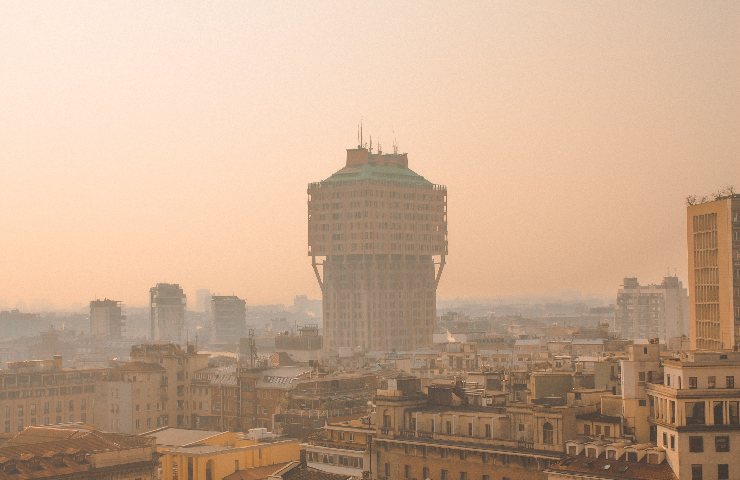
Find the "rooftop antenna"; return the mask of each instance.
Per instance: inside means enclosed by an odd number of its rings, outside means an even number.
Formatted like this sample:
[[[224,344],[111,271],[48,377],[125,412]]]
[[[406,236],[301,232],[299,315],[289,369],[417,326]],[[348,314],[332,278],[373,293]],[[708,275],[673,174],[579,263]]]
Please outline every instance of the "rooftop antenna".
[[[396,130],[392,129],[393,135],[393,153],[396,154],[398,153],[398,146],[395,131]]]
[[[361,148],[364,148],[363,128],[363,121],[361,116],[360,129],[360,144]]]
[[[370,136],[369,152],[372,153],[372,136]]]
[[[382,154],[382,146],[380,140],[380,138],[378,138],[378,154]]]

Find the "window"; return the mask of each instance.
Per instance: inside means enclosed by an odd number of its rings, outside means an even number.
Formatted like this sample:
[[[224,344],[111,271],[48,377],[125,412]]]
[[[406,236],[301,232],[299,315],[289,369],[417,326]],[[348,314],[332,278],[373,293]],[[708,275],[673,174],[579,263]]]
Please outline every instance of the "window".
[[[734,376],[727,376],[726,379],[726,388],[731,389],[735,388],[734,381]]]
[[[390,477],[390,463],[385,463],[384,465],[384,469],[385,477]]]
[[[473,423],[468,423],[468,436],[473,436]]]
[[[729,424],[740,424],[740,402],[734,401],[730,401],[728,404]]]
[[[708,376],[708,388],[711,389],[716,388],[716,376]]]
[[[490,480],[490,476],[486,474],[483,474],[481,480]]]
[[[695,453],[704,452],[703,445],[703,436],[689,436],[689,451]]]
[[[404,468],[404,478],[409,479],[411,478],[411,466],[409,465],[405,465]]]
[[[670,448],[675,451],[675,437],[674,435],[670,435]]]
[[[459,456],[460,460],[465,460],[467,456],[466,453],[466,451],[462,450],[459,451]]]
[[[686,414],[686,425],[701,425],[705,424],[705,402],[685,402]]]
[[[521,432],[525,431],[525,425],[521,423],[519,423],[518,426],[518,431]]]
[[[448,434],[452,434],[452,425],[451,421],[447,421],[446,424],[446,433]]]
[[[591,434],[590,425],[588,424],[584,424],[584,435],[589,435]]]
[[[627,452],[627,461],[632,462],[637,462],[637,452],[631,451],[629,452]]]
[[[715,452],[730,452],[730,443],[729,436],[716,436],[715,439]]]
[[[702,465],[700,464],[692,464],[691,467],[691,480],[703,480],[702,471]]]
[[[611,426],[604,426],[604,434],[606,437],[610,437],[611,435]]]
[[[465,472],[460,472],[460,480],[467,480],[467,473]]]
[[[423,479],[425,479],[429,478],[429,468],[425,466],[424,466],[422,470],[422,475]]]
[[[690,377],[688,378],[689,384],[689,389],[697,389],[698,384],[697,381],[697,377]]]
[[[663,446],[666,447],[667,447],[668,443],[668,434],[665,432],[664,431],[662,436],[663,442]]]
[[[713,423],[716,425],[722,425],[724,422],[724,402],[719,401],[715,401],[713,404]]]
[[[205,473],[205,480],[213,480],[213,460],[209,460],[206,462]]]
[[[595,435],[601,435],[601,425],[598,424],[594,426],[595,431]]]
[[[553,425],[548,422],[546,422],[543,426],[543,443],[545,444],[552,445],[553,443]]]
[[[644,371],[640,371],[639,374],[639,382],[640,384],[644,384],[646,380],[646,375]]]
[[[448,471],[445,469],[441,469],[440,476],[441,480],[448,480]]]
[[[718,480],[729,480],[729,468],[728,464],[718,464],[718,477],[717,475]]]
[[[486,438],[491,438],[492,434],[491,424],[486,424],[485,427],[485,434]]]
[[[641,398],[638,402],[639,406],[644,407],[647,405],[646,400],[642,399]]]

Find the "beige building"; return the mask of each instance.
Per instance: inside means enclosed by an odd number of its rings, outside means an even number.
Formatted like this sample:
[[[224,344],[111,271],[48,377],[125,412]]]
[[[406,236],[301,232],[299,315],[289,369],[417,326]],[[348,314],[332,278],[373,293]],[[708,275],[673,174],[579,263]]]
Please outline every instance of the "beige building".
[[[107,299],[101,300],[97,299],[90,302],[90,334],[95,337],[109,339],[120,339],[122,335],[125,317],[122,313],[122,306],[121,302]]]
[[[238,345],[240,338],[247,336],[246,325],[246,301],[235,296],[217,296],[215,295],[211,297],[211,306],[210,310],[212,330],[211,340],[211,344],[222,345]]]
[[[179,344],[183,342],[186,299],[183,289],[177,284],[159,283],[150,289],[150,340],[155,341],[171,341]]]
[[[740,195],[734,194],[711,201],[690,205],[687,209],[687,214],[690,308],[690,335],[692,349],[711,350],[734,349],[740,346]]]
[[[160,459],[162,478],[168,480],[218,480],[243,470],[248,474],[251,469],[271,465],[277,465],[297,461],[300,455],[299,444],[296,440],[274,438],[267,432],[251,431],[247,434],[232,432],[223,432],[164,428],[146,434],[146,438],[155,439]]]
[[[165,399],[163,409],[159,418],[162,426],[192,427],[193,419],[193,405],[189,395],[191,381],[195,379],[195,373],[208,366],[208,354],[197,353],[193,345],[188,345],[184,348],[174,343],[167,343],[163,344],[144,344],[131,347],[131,360],[135,362],[151,363],[159,365],[164,369],[164,375],[160,387],[161,393]]]
[[[370,472],[370,452],[372,440],[376,431],[374,427],[370,425],[369,418],[365,418],[332,423],[326,425],[320,435],[312,436],[308,443],[301,444],[301,448],[304,452],[307,466],[324,472],[362,478],[364,472]]]
[[[680,479],[702,480],[726,480],[740,478],[740,391],[735,384],[740,381],[740,352],[711,352],[693,351],[682,354],[680,359],[664,360],[664,383],[649,384],[647,390],[650,418],[658,445],[665,450],[667,461]]]
[[[166,372],[164,367],[156,363],[129,362],[114,365],[107,374],[104,381],[98,382],[95,408],[94,423],[100,430],[130,434],[140,434],[154,429],[166,424],[165,420],[167,401],[165,378]]]
[[[153,440],[135,436],[100,432],[84,425],[60,425],[52,427],[28,427],[0,446],[0,479],[109,480],[155,480],[159,478],[157,472],[157,458]]]
[[[322,291],[323,305],[324,351],[331,352],[359,347],[366,351],[413,350],[431,345],[436,316],[436,290],[445,262],[447,251],[447,187],[433,184],[408,168],[408,155],[375,153],[363,147],[347,150],[346,166],[326,179],[308,186],[308,252]]]
[[[615,314],[615,328],[622,337],[632,339],[647,339],[658,338],[663,342],[667,342],[671,338],[688,334],[688,292],[678,277],[672,276],[666,276],[660,284],[641,285],[636,278],[625,278],[622,287],[618,290]]]
[[[28,426],[56,424],[71,422],[86,422],[93,423],[93,415],[96,398],[96,390],[107,369],[86,369],[82,370],[62,368],[62,356],[55,356],[53,360],[39,360],[10,362],[7,369],[0,371],[0,432],[7,433],[23,431]]]

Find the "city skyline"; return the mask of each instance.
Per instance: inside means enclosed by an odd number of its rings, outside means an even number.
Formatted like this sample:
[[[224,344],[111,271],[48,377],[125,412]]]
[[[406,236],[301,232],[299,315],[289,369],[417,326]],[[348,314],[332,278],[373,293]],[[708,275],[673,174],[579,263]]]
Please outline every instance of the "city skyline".
[[[114,298],[129,306],[146,305],[147,288],[158,282],[180,283],[190,298],[198,287],[246,298],[249,303],[289,303],[294,294],[321,295],[305,257],[305,184],[342,161],[341,151],[352,146],[358,121],[389,151],[395,139],[418,170],[450,187],[450,256],[438,298],[538,295],[567,291],[610,297],[625,275],[656,282],[668,271],[687,281],[684,198],[690,194],[708,194],[727,184],[740,184],[736,165],[740,122],[740,66],[736,63],[740,6],[729,2],[707,9],[687,2],[620,7],[563,3],[418,7],[394,5],[391,18],[382,7],[358,14],[356,6],[331,3],[297,7],[288,17],[270,6],[189,5],[175,12],[163,6],[83,3],[62,6],[48,3],[33,12],[11,2],[0,6],[0,56],[3,60],[2,162],[7,183],[0,192],[0,218],[9,233],[0,237],[0,257],[6,274],[0,280],[0,307],[48,301],[52,308],[82,307],[93,298]],[[365,25],[362,39],[352,34]]]

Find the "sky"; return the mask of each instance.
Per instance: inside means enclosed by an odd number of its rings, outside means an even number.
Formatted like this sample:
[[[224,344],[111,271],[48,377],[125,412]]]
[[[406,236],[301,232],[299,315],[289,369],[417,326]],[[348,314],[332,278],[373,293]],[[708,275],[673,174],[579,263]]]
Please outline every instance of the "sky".
[[[181,283],[193,304],[195,289],[242,296],[251,304],[290,303],[295,293],[321,297],[307,254],[306,187],[344,166],[346,148],[355,146],[357,123],[389,149],[395,138],[413,170],[448,188],[449,255],[438,293],[440,298],[504,297],[572,293],[613,297],[624,276],[638,276],[643,283],[659,282],[668,271],[686,279],[685,198],[740,181],[740,1],[531,2],[177,1],[3,1],[0,9],[0,307],[77,309],[95,298],[111,297],[132,306],[146,304],[149,288],[157,282]]]

